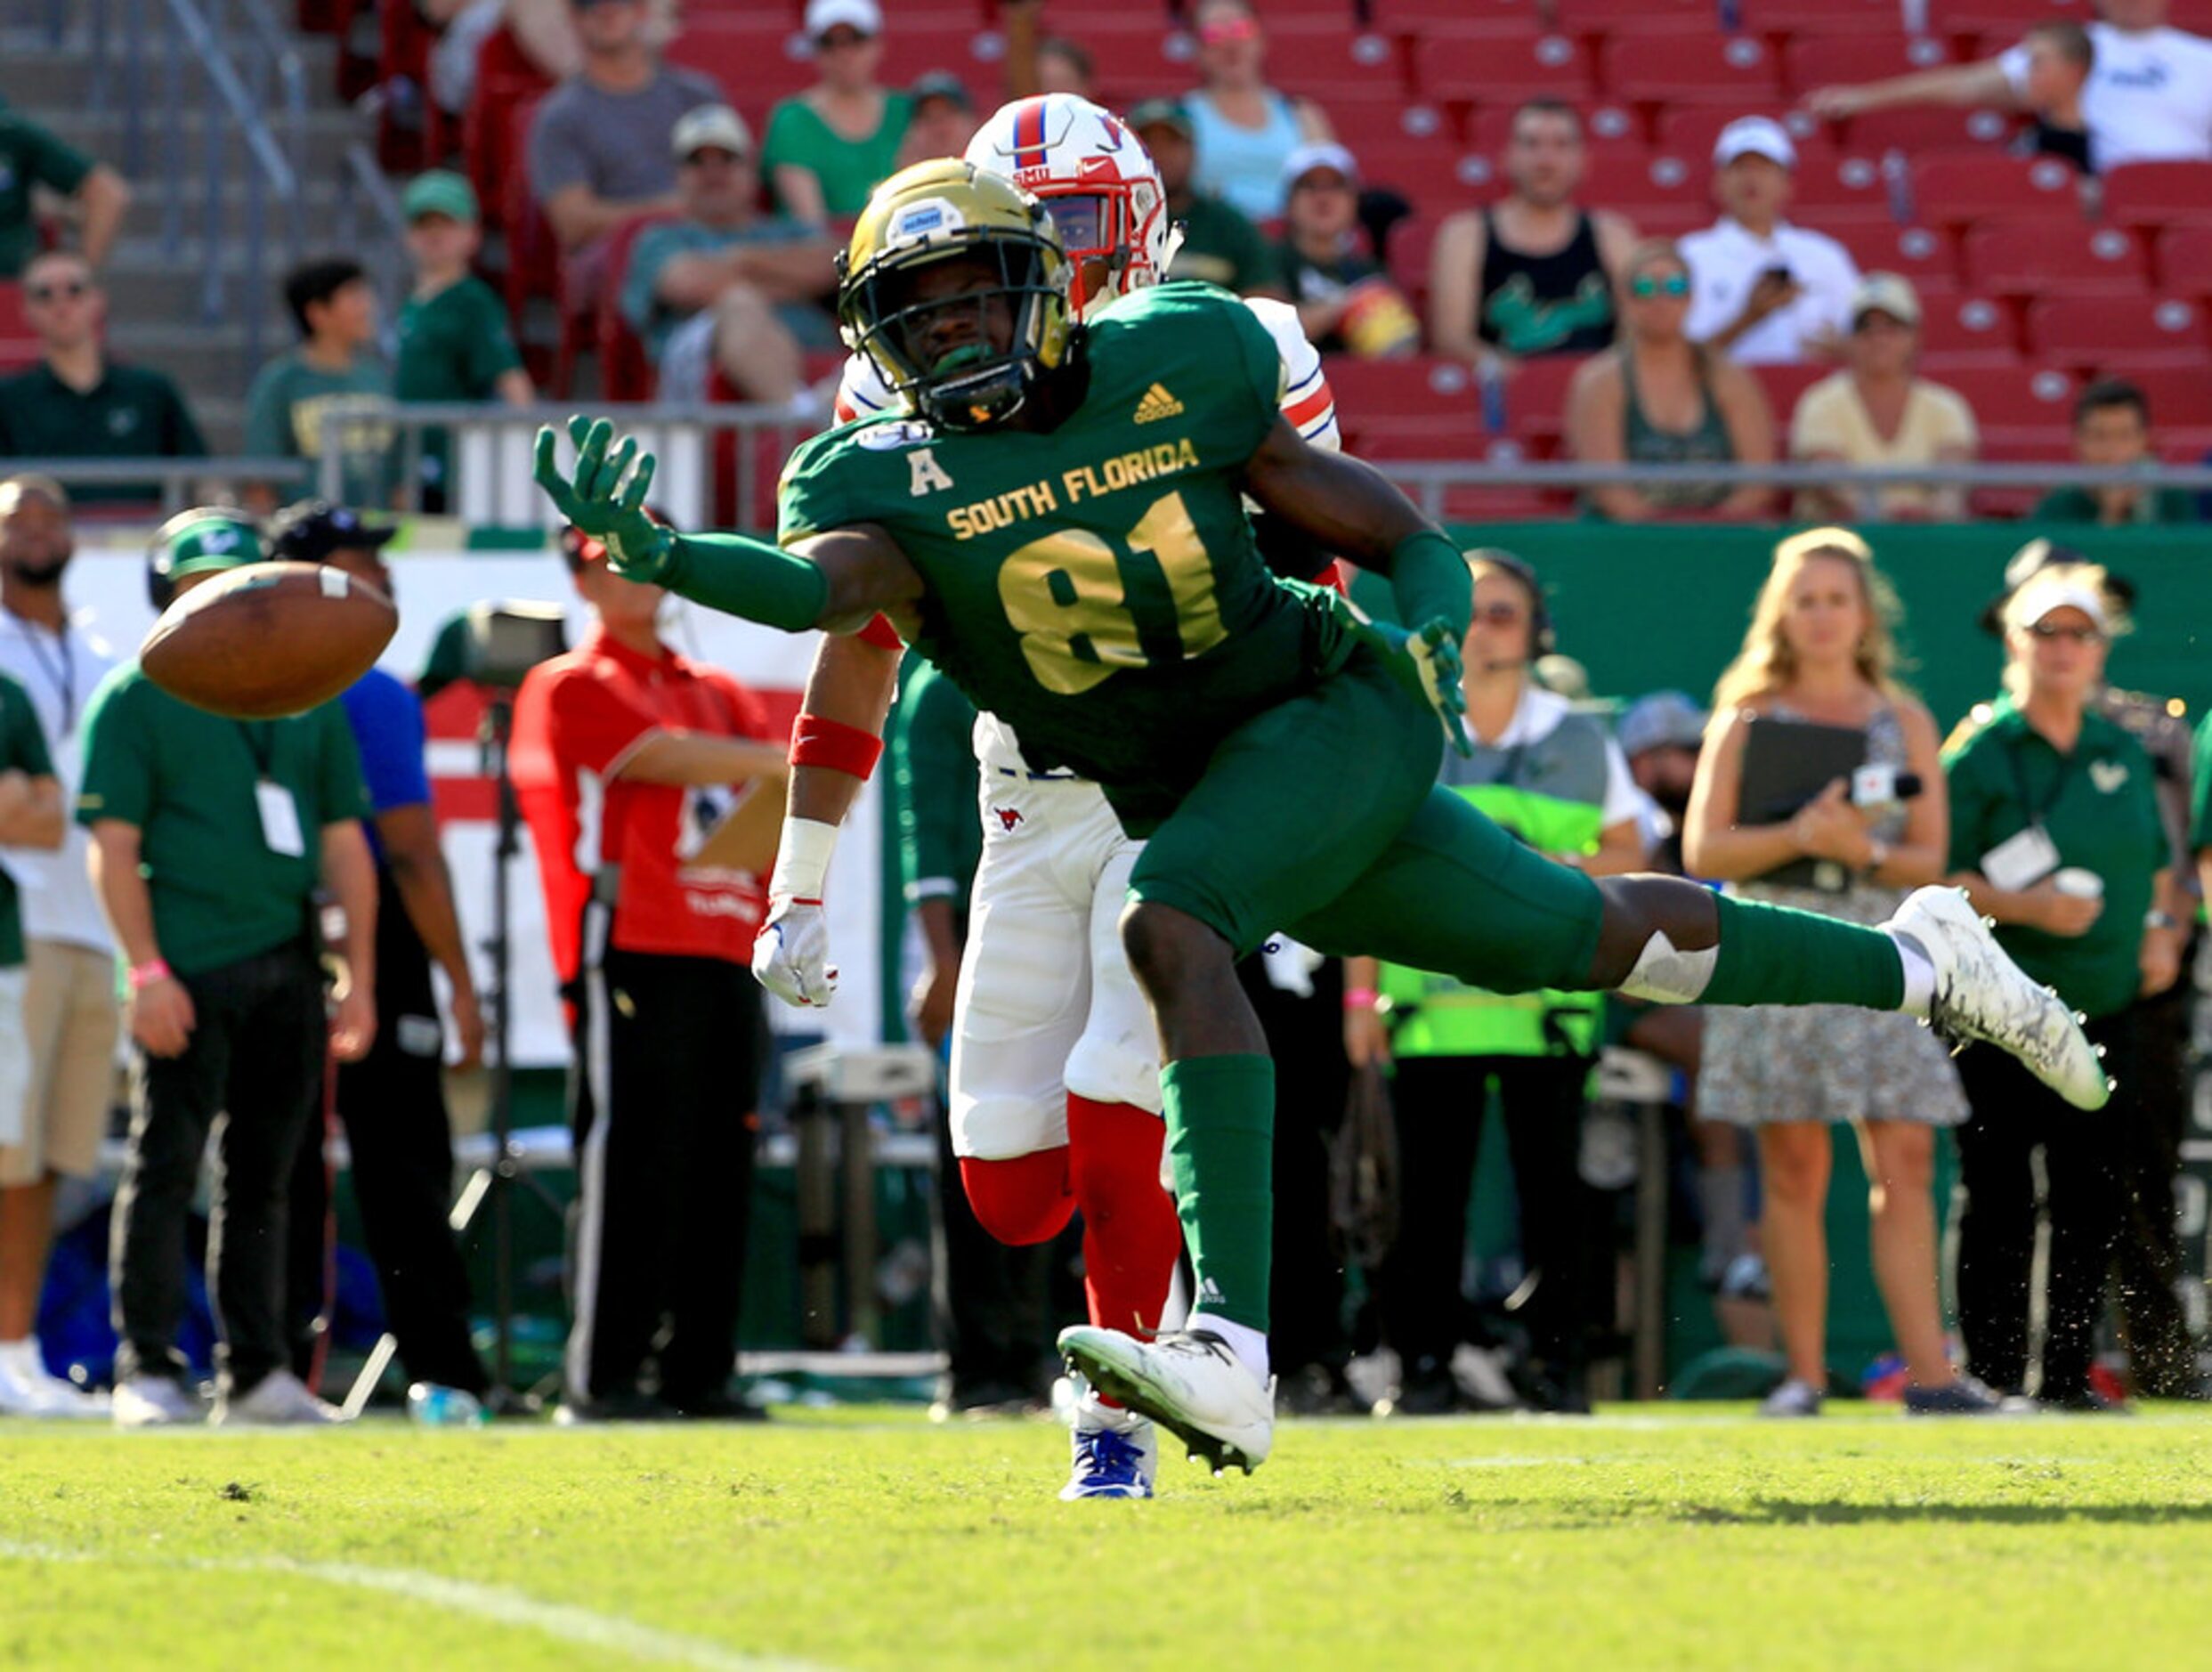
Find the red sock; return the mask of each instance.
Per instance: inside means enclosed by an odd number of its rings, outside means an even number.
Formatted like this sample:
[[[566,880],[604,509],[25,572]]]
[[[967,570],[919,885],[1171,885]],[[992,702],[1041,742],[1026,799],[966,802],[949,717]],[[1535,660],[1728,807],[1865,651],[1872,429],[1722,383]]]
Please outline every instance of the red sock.
[[[1070,1148],[1065,1146],[1017,1157],[988,1160],[961,1157],[960,1165],[964,1191],[976,1219],[991,1236],[1007,1245],[1024,1246],[1049,1241],[1068,1224],[1077,1205],[1069,1178]]]
[[[1131,1105],[1095,1101],[1071,1093],[1067,1099],[1072,1181],[1076,1203],[1083,1215],[1087,1297],[1091,1322],[1149,1340],[1158,1328],[1181,1246],[1181,1233],[1175,1204],[1160,1180],[1164,1129],[1161,1117]]]

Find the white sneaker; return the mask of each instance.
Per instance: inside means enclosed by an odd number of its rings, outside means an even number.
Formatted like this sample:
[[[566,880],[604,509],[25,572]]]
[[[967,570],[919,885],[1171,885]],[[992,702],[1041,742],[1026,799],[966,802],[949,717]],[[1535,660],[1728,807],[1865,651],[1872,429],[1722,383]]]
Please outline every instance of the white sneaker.
[[[1073,1465],[1070,1481],[1057,1494],[1064,1502],[1093,1497],[1152,1498],[1157,1467],[1158,1445],[1155,1425],[1135,1412],[1103,1405],[1093,1393],[1086,1392],[1075,1404],[1072,1426]]]
[[[198,1400],[173,1377],[139,1373],[128,1378],[116,1388],[111,1403],[112,1418],[118,1427],[156,1426],[199,1422],[202,1413]]]
[[[36,1340],[0,1343],[0,1416],[71,1419],[106,1419],[111,1412],[107,1397],[91,1393],[46,1371]]]
[[[1892,934],[1909,938],[1925,953],[1936,973],[1929,1026],[1956,1050],[1970,1041],[1987,1041],[2018,1059],[2036,1077],[2075,1107],[2089,1111],[2104,1107],[2112,1091],[2097,1051],[2083,1034],[2078,1018],[2049,989],[2034,984],[1999,946],[1961,889],[1931,885],[1911,893],[1884,927]]]
[[[241,1397],[227,1392],[219,1394],[209,1422],[218,1424],[296,1425],[322,1425],[340,1424],[347,1420],[341,1409],[318,1398],[288,1369],[278,1369],[269,1374]]]
[[[1152,1418],[1183,1440],[1193,1457],[1203,1457],[1218,1475],[1230,1464],[1248,1473],[1268,1457],[1272,1443],[1274,1380],[1262,1386],[1220,1337],[1208,1331],[1163,1333],[1149,1344],[1116,1330],[1084,1326],[1063,1329],[1057,1342],[1071,1370],[1129,1410]]]
[[[1817,1417],[1820,1414],[1823,1398],[1821,1391],[1803,1379],[1792,1377],[1785,1381],[1769,1393],[1759,1407],[1759,1415],[1769,1417]]]

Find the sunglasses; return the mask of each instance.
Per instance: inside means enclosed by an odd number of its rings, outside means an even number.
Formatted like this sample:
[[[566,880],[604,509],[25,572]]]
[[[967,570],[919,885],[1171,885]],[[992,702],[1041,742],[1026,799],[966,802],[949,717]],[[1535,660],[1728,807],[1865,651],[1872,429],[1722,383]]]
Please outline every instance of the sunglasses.
[[[814,45],[818,51],[828,51],[855,47],[865,43],[871,37],[847,27],[841,26],[815,38]]]
[[[63,299],[80,299],[90,293],[92,287],[88,281],[71,280],[28,286],[25,293],[27,299],[32,302],[45,304]]]
[[[1247,18],[1236,18],[1208,25],[1201,30],[1199,37],[1202,43],[1208,45],[1219,45],[1254,38],[1260,32],[1257,20]]]
[[[2068,639],[2078,645],[2090,645],[2101,643],[2104,637],[2103,632],[2094,626],[2073,626],[2038,621],[2030,626],[2029,632],[2036,638],[2046,641]]]
[[[1628,287],[1631,296],[1639,299],[1650,299],[1660,296],[1678,299],[1687,297],[1690,291],[1690,280],[1686,273],[1676,272],[1663,278],[1642,274],[1632,280]]]

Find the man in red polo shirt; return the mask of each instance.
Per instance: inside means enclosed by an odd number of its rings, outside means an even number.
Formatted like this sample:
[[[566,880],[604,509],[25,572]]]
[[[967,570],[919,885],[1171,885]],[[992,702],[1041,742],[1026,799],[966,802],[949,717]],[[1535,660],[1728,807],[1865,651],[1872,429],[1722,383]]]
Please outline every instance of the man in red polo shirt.
[[[753,1160],[756,1098],[766,1032],[749,960],[765,903],[761,878],[695,862],[703,843],[749,779],[782,776],[785,759],[758,698],[721,670],[693,666],[661,643],[656,624],[664,590],[621,579],[572,532],[563,543],[577,588],[596,619],[579,649],[532,670],[518,693],[510,764],[541,870],[555,956],[573,1019],[577,1051],[572,1083],[579,1185],[571,1281],[576,1315],[566,1351],[564,1420],[745,1415],[730,1392]]]

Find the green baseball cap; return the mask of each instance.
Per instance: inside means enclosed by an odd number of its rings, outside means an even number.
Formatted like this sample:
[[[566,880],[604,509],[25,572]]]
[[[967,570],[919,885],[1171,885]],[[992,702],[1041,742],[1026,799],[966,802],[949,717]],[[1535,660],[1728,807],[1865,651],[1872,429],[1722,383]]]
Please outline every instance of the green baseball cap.
[[[1127,126],[1133,132],[1140,134],[1147,127],[1161,126],[1172,127],[1187,138],[1193,137],[1194,128],[1190,116],[1181,100],[1162,97],[1143,101],[1128,111],[1124,119]]]
[[[157,531],[150,556],[156,572],[170,581],[199,572],[239,567],[266,561],[258,528],[243,515],[219,507],[199,507],[179,514]]]
[[[409,225],[426,215],[442,215],[458,222],[474,223],[479,218],[479,207],[475,192],[466,178],[450,170],[433,170],[417,176],[406,188],[401,199],[402,217]]]

